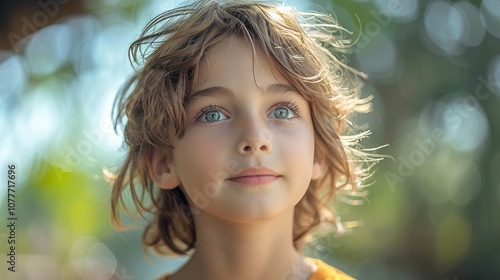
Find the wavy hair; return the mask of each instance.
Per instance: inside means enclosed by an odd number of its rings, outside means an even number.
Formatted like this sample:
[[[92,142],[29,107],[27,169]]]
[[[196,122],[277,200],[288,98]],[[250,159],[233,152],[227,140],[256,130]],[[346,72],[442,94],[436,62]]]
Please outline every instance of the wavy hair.
[[[128,152],[124,162],[113,179],[111,199],[112,221],[115,226],[124,227],[120,215],[121,210],[129,211],[123,197],[125,190],[129,189],[135,209],[143,216],[151,215],[142,237],[143,249],[150,248],[161,254],[169,253],[184,254],[195,248],[195,228],[190,207],[181,188],[167,190],[156,187],[149,176],[145,158],[155,148],[166,149],[171,157],[175,140],[183,137],[186,123],[185,108],[188,104],[199,74],[200,63],[205,57],[207,50],[228,36],[244,36],[255,46],[261,48],[268,59],[281,75],[286,78],[309,103],[315,132],[315,156],[324,160],[328,170],[320,180],[311,181],[306,194],[295,207],[293,235],[296,248],[307,234],[323,222],[336,222],[333,214],[338,190],[356,191],[363,187],[370,174],[370,168],[377,159],[369,156],[357,142],[368,135],[369,131],[360,131],[353,121],[353,113],[369,111],[370,98],[360,99],[363,74],[346,65],[344,55],[350,49],[352,42],[333,17],[324,13],[304,13],[283,6],[260,3],[221,3],[215,0],[203,0],[167,11],[157,16],[148,23],[137,40],[132,43],[129,49],[129,57],[136,70],[117,95],[114,108],[115,130],[120,125],[124,127],[124,137]]]

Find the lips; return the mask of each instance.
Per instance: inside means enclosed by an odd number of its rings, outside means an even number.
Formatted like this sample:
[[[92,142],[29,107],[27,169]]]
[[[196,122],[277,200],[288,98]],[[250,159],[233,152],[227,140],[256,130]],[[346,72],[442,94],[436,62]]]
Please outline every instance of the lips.
[[[248,168],[236,175],[227,180],[237,183],[249,185],[259,185],[271,183],[281,177],[280,175],[273,171],[265,167],[260,167],[256,168]]]

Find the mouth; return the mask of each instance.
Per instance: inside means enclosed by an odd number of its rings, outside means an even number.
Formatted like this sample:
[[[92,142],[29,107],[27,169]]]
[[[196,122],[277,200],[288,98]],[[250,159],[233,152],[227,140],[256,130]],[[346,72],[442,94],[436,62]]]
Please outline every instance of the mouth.
[[[282,176],[272,170],[265,167],[259,167],[255,168],[251,167],[244,170],[235,176],[228,179],[229,181],[241,184],[250,185],[261,185],[270,183],[280,178]]]
[[[276,180],[282,176],[274,175],[249,175],[251,176],[246,176],[236,177],[228,179],[230,181],[237,183],[249,185],[261,185],[270,183]]]

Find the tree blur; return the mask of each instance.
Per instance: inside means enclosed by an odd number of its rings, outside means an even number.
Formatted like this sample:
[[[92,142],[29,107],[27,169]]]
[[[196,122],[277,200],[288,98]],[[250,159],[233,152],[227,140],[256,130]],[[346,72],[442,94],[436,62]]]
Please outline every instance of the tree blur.
[[[363,94],[374,96],[373,112],[359,117],[359,121],[373,132],[362,144],[366,147],[388,146],[377,151],[394,157],[379,163],[366,198],[344,196],[337,212],[345,229],[344,235],[317,234],[303,251],[311,256],[320,258],[359,279],[499,279],[500,275],[500,102],[500,2],[496,0],[449,1],[439,0],[365,0],[333,1],[329,0],[293,1],[285,1],[301,10],[320,10],[333,13],[357,40],[349,57],[349,63],[369,75]],[[0,164],[7,175],[7,165],[16,164],[16,234],[17,272],[7,271],[9,263],[2,261],[1,279],[150,279],[179,266],[186,258],[154,258],[152,263],[145,259],[140,247],[140,225],[129,231],[116,231],[110,226],[108,198],[110,190],[102,170],[114,170],[124,157],[121,135],[114,132],[111,119],[112,102],[119,87],[132,72],[127,56],[128,45],[136,38],[147,21],[160,12],[178,5],[181,1],[95,0],[25,0],[0,3],[0,47]],[[8,214],[7,184],[1,184],[0,217],[6,224]],[[4,256],[9,252],[8,227],[2,226],[0,232],[0,250]]]

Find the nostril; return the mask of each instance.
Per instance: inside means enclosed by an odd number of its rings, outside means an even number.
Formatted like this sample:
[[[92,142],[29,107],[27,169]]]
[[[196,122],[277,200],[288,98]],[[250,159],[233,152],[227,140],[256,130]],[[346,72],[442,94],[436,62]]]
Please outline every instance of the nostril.
[[[251,147],[249,146],[245,146],[244,149],[244,151],[250,151],[251,149]]]

